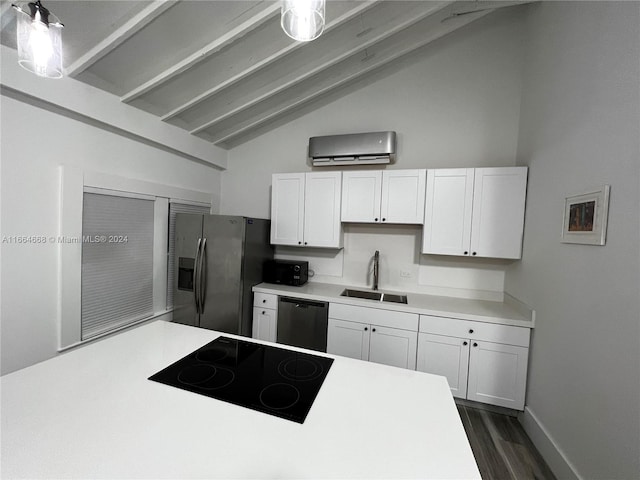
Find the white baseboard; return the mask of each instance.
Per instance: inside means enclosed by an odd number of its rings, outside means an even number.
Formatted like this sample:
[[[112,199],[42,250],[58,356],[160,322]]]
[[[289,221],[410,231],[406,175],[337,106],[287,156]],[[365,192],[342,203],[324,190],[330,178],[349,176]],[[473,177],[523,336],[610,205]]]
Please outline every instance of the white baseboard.
[[[568,459],[541,422],[529,407],[525,405],[525,410],[518,417],[518,418],[524,429],[556,477],[563,480],[583,480],[572,463]]]

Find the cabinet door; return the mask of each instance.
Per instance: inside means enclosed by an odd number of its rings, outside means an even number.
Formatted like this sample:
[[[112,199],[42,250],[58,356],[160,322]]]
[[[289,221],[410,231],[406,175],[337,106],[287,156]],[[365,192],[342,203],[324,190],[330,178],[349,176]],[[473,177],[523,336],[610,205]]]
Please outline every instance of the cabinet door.
[[[372,324],[371,329],[369,352],[369,360],[373,362],[414,370],[416,366],[417,332],[413,332],[399,329],[375,326]]]
[[[470,349],[469,364],[468,386],[467,399],[519,410],[523,410],[525,393],[528,355],[528,349],[523,347],[487,342],[473,342]]]
[[[368,360],[370,336],[370,329],[369,325],[330,318],[328,320],[327,345],[327,353],[334,354],[357,359]]]
[[[304,173],[298,174],[273,174],[272,179],[271,227],[271,243],[281,245],[301,245],[303,237],[304,203],[305,177]]]
[[[341,198],[342,176],[341,172],[306,173],[305,184],[304,221],[304,237],[303,244],[308,246],[323,247],[333,247],[338,248],[342,247],[341,208]]]
[[[273,342],[276,342],[277,324],[277,310],[257,307],[253,307],[253,315],[252,338]]]
[[[445,376],[454,397],[467,398],[467,382],[469,355],[469,340],[460,338],[429,334],[419,333],[418,342],[417,365],[415,370]]]
[[[381,208],[381,221],[385,223],[420,224],[424,223],[424,213],[426,174],[426,169],[415,169],[411,170],[398,170],[384,171],[382,179]]]
[[[427,170],[427,180],[422,252],[429,254],[460,255],[468,255],[471,235],[471,224],[473,201],[473,187],[474,169],[437,169],[435,170]]]
[[[470,249],[473,255],[482,257],[505,258],[517,259],[521,257],[521,253],[525,206],[527,175],[527,167],[505,167],[501,168],[479,168],[475,170],[472,231]]]
[[[342,222],[355,222],[374,223],[380,221],[381,190],[382,180],[382,171],[350,171],[343,173],[343,180],[341,218]]]

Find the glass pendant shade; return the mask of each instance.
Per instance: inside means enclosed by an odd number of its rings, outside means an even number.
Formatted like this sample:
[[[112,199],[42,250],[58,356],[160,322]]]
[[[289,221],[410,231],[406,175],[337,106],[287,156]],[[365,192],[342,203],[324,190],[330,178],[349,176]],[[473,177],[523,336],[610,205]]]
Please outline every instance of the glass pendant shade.
[[[54,15],[44,8],[39,1],[13,5],[18,10],[17,19],[17,47],[19,64],[24,68],[40,76],[48,78],[61,78],[63,73],[62,60],[62,48],[61,31],[63,26]]]
[[[320,36],[324,28],[325,20],[325,0],[283,0],[281,14],[281,25],[285,33],[290,37],[298,41],[310,41]]]

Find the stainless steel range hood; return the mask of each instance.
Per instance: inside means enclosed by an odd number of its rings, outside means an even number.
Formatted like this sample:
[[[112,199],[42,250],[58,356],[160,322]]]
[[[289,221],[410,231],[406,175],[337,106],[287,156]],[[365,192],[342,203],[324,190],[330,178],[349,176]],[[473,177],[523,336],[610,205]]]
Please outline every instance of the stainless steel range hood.
[[[392,131],[378,132],[312,137],[309,140],[309,157],[313,166],[363,165],[374,164],[388,164],[395,163],[396,151],[396,132]]]

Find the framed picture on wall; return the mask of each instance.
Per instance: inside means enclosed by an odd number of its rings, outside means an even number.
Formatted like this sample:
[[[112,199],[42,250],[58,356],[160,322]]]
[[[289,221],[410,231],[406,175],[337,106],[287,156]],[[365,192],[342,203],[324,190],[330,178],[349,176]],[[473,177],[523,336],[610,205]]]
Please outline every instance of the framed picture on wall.
[[[566,197],[565,202],[562,235],[562,242],[569,243],[597,245],[605,245],[606,239],[607,222],[610,185],[604,185],[581,194]]]

